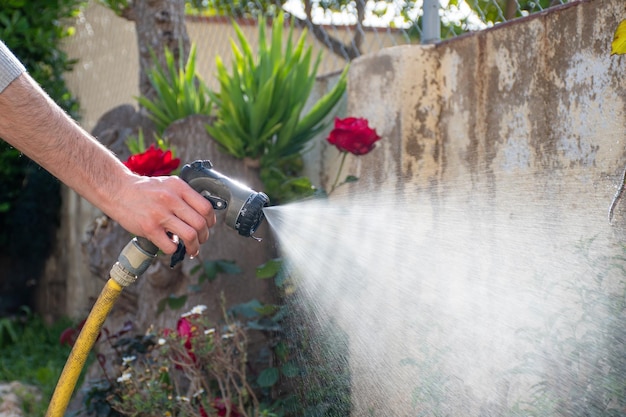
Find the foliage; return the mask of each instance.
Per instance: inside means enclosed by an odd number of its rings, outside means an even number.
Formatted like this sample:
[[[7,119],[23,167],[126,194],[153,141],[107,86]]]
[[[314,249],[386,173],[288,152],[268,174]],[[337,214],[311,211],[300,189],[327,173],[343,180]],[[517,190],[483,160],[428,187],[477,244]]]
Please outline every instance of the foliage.
[[[65,19],[76,16],[83,1],[79,0],[61,0],[53,2],[45,0],[10,0],[4,2],[0,11],[0,37],[4,42],[24,64],[30,74],[59,105],[75,117],[78,113],[78,103],[71,95],[65,83],[64,74],[73,68],[75,61],[69,59],[66,53],[59,46],[61,40],[73,34],[74,29],[60,24]]]
[[[3,339],[3,343],[0,347],[0,381],[19,381],[26,384],[37,386],[42,393],[42,400],[38,402],[33,401],[29,406],[27,417],[43,416],[59,376],[69,353],[69,347],[59,344],[59,335],[62,329],[68,325],[70,321],[66,319],[61,320],[51,326],[45,324],[42,318],[32,314],[26,309],[26,314],[11,319],[11,325],[7,321],[3,325],[5,329],[11,327],[15,338]]]
[[[252,49],[239,26],[233,21],[241,49],[232,41],[233,56],[232,74],[229,74],[221,58],[217,57],[218,78],[220,85],[220,93],[210,93],[218,108],[216,121],[212,126],[207,126],[207,130],[226,152],[238,158],[248,158],[261,161],[261,167],[267,167],[283,159],[298,155],[305,147],[308,141],[317,135],[325,126],[324,120],[345,92],[347,70],[342,74],[336,86],[318,102],[305,116],[301,114],[313,87],[320,60],[320,54],[314,62],[311,47],[305,47],[305,33],[293,44],[293,20],[288,36],[287,43],[283,51],[283,35],[284,17],[282,13],[273,21],[271,39],[266,36],[264,18],[259,19],[258,57],[255,57]]]
[[[261,1],[249,2],[238,0],[186,0],[186,14],[193,15],[201,15],[205,16],[210,15],[239,17],[248,16],[276,16],[286,2],[286,0]]]
[[[292,299],[289,304],[288,322],[285,326],[287,333],[284,339],[288,347],[291,359],[299,371],[293,382],[297,395],[297,409],[293,416],[316,417],[342,417],[351,415],[351,400],[350,396],[351,382],[351,375],[349,363],[349,341],[347,336],[334,321],[322,322],[310,318],[299,300]]]
[[[153,330],[144,335],[116,337],[111,341],[118,354],[118,371],[111,376],[103,365],[104,380],[94,386],[86,400],[89,411],[97,417],[127,415],[132,416],[150,416],[155,415],[203,417],[218,416],[245,417],[267,417],[276,416],[267,405],[262,404],[262,395],[250,377],[250,365],[248,361],[248,330],[225,313],[224,323],[216,328],[203,314],[205,306],[197,306],[189,312],[182,315],[176,324],[176,329]]]
[[[515,17],[520,17],[525,14],[538,12],[550,7],[553,0],[516,0],[514,3],[507,0],[475,0],[466,3],[484,23],[499,23]],[[447,6],[457,6],[460,2],[459,0],[451,0]],[[514,6],[515,10],[509,8]]]
[[[591,270],[546,293],[546,302],[556,296],[555,291],[571,295],[576,305],[564,308],[557,316],[550,316],[533,328],[519,329],[520,339],[529,341],[533,347],[524,357],[522,363],[513,369],[513,373],[520,375],[532,375],[539,381],[533,387],[530,400],[520,405],[527,416],[561,416],[580,415],[582,409],[587,417],[609,417],[626,416],[626,354],[624,350],[626,331],[623,325],[626,315],[626,282],[623,277],[626,270],[626,246],[620,244],[618,253],[596,254],[593,248],[594,238],[578,242],[577,251],[585,265],[589,265]]]
[[[125,10],[130,6],[132,0],[99,0],[99,2],[107,7],[111,10],[117,15],[122,15]]]
[[[614,34],[614,38],[612,42],[611,49],[611,55],[616,54],[626,54],[626,20],[622,20],[618,26]]]
[[[146,147],[144,133],[143,135],[143,131],[140,127],[137,137],[131,136],[127,139],[126,144],[131,154],[138,154],[142,153],[146,151],[148,147]],[[154,143],[157,148],[163,151],[171,150],[173,157],[176,153],[175,147],[173,147],[161,137],[155,134]]]
[[[260,171],[260,178],[264,186],[264,191],[269,197],[273,204],[277,204],[286,203],[315,195],[318,191],[313,185],[308,177],[301,175],[303,168],[303,161],[301,155],[295,155],[291,157],[284,158],[271,165],[262,167]]]
[[[196,47],[194,43],[191,48],[186,64],[183,61],[182,54],[177,64],[169,48],[165,48],[166,69],[158,65],[147,74],[151,84],[156,92],[156,98],[152,100],[142,96],[137,98],[139,104],[148,110],[150,118],[155,122],[158,133],[162,134],[167,127],[173,122],[195,114],[211,115],[211,104],[208,94],[208,87],[196,72]],[[154,62],[158,62],[156,57],[152,54]]]
[[[217,58],[220,93],[210,93],[218,107],[216,123],[206,128],[226,152],[238,158],[247,158],[260,162],[260,175],[266,192],[274,203],[290,201],[300,196],[309,196],[316,192],[309,179],[300,175],[302,167],[301,153],[309,141],[325,127],[327,117],[343,95],[346,87],[347,67],[334,88],[317,102],[307,114],[302,117],[302,111],[313,87],[320,56],[313,62],[312,49],[305,47],[305,33],[293,44],[293,20],[288,36],[287,43],[283,51],[283,35],[284,17],[282,13],[273,21],[271,39],[266,36],[264,19],[259,22],[259,38],[258,57],[254,56],[252,49],[238,25],[234,23],[241,49],[232,41],[233,59],[232,75],[228,73],[220,57]]]
[[[25,292],[24,284],[28,279],[38,276],[49,251],[58,216],[60,201],[58,182],[51,176],[5,142],[0,140],[0,250],[13,257],[15,287]],[[60,48],[59,44],[62,39],[72,34],[73,30],[62,25],[63,20],[76,15],[81,0],[62,0],[51,2],[44,0],[10,0],[3,2],[0,12],[0,37],[23,63],[30,74],[59,105],[76,118],[78,111],[78,103],[70,94],[63,77],[65,72],[71,70],[74,64]],[[35,243],[31,237],[38,236]]]
[[[242,271],[235,262],[227,260],[204,260],[200,257],[196,257],[198,264],[191,268],[190,273],[197,276],[197,283],[189,285],[185,293],[178,295],[170,294],[169,296],[162,299],[157,303],[157,315],[161,314],[167,307],[173,310],[178,310],[184,307],[188,299],[190,293],[196,293],[201,291],[202,284],[206,281],[211,282],[218,278],[218,274],[235,275],[240,274]]]

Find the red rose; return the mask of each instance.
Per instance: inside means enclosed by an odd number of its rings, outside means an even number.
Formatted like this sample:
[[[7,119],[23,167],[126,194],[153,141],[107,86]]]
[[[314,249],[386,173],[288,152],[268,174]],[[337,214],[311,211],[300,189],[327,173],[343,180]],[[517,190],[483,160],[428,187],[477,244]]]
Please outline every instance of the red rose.
[[[132,171],[139,175],[150,176],[157,176],[168,175],[180,165],[180,159],[176,158],[172,158],[172,153],[170,150],[164,151],[151,144],[149,148],[144,152],[130,156],[124,164],[126,166]]]
[[[192,324],[186,317],[183,317],[178,320],[177,327],[177,332],[179,336],[185,340],[184,346],[189,356],[194,363],[196,362],[196,358],[193,352],[191,340],[195,335],[195,328]]]
[[[380,139],[375,130],[369,127],[367,119],[361,118],[348,117],[344,119],[335,118],[334,128],[330,133],[327,139],[329,143],[335,145],[340,151],[349,152],[355,155],[363,155],[369,153],[375,146],[375,142]]]
[[[229,400],[225,400],[221,398],[216,397],[212,404],[213,408],[217,411],[217,415],[221,417],[229,416],[232,417],[241,417],[241,415],[235,408]],[[230,408],[230,413],[227,412]]]
[[[78,331],[74,328],[66,328],[61,334],[59,339],[59,343],[62,345],[66,345],[70,347],[74,346],[74,344],[78,335]]]

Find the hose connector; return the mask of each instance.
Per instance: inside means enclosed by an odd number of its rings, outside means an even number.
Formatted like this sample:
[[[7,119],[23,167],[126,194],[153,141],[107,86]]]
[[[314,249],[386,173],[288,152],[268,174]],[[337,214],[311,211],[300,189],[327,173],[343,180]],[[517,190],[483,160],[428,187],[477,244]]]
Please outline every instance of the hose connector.
[[[124,248],[119,255],[118,260],[113,266],[110,272],[110,277],[122,287],[126,287],[135,282],[138,276],[144,273],[150,265],[158,252],[158,248],[145,238],[133,238]]]

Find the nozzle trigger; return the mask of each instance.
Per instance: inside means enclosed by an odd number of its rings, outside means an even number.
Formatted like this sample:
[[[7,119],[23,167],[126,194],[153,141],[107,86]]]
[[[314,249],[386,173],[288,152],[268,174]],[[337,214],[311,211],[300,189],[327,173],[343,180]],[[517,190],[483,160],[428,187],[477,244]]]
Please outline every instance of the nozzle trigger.
[[[172,254],[170,262],[170,268],[174,268],[176,264],[177,264],[183,260],[185,256],[186,252],[186,248],[183,242],[179,240],[178,245],[176,251]]]
[[[225,200],[221,198],[214,195],[212,195],[205,191],[201,193],[212,205],[215,210],[223,210],[227,208],[229,203]]]
[[[186,248],[184,244],[181,240],[176,239],[175,242],[177,243],[177,247],[176,251],[172,254],[170,262],[170,268],[174,268],[174,266],[183,260],[185,256],[186,252]],[[171,239],[175,236],[170,232],[166,232],[167,236]]]

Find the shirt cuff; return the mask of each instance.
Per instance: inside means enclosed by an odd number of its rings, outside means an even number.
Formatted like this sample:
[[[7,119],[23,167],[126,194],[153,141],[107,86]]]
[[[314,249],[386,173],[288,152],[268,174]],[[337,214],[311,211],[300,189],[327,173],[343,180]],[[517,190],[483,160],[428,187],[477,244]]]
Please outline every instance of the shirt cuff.
[[[2,93],[7,86],[21,74],[26,71],[24,66],[6,46],[1,40],[0,43],[0,93]]]

